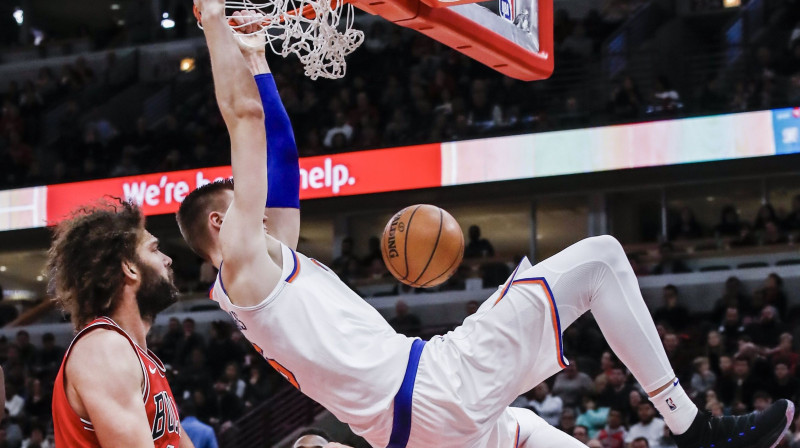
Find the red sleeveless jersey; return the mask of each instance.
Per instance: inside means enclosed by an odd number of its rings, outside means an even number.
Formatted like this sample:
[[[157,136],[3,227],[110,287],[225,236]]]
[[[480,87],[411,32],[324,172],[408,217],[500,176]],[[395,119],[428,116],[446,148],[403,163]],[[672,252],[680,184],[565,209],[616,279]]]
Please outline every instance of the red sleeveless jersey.
[[[80,418],[68,402],[65,387],[65,365],[72,347],[82,337],[91,331],[100,328],[116,331],[127,339],[138,356],[144,376],[144,386],[142,392],[142,398],[150,424],[155,448],[177,448],[180,444],[180,432],[179,419],[173,395],[165,377],[165,366],[150,350],[141,349],[111,318],[102,317],[93,321],[79,332],[73,340],[64,357],[54,385],[52,406],[56,447],[67,447],[92,448],[100,446],[91,421]]]

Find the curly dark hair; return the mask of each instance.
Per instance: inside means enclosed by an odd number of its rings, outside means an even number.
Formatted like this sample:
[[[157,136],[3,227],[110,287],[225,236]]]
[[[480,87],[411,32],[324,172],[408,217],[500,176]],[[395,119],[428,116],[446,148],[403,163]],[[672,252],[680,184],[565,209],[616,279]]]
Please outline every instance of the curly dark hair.
[[[210,257],[202,248],[208,237],[208,232],[206,224],[208,214],[214,209],[223,206],[218,200],[220,197],[219,193],[228,190],[233,191],[234,187],[233,179],[223,179],[204,185],[191,192],[182,202],[176,215],[176,219],[183,238],[189,246],[196,254],[205,259]]]
[[[74,212],[71,218],[60,223],[55,230],[53,241],[48,253],[48,270],[50,277],[49,292],[65,312],[69,313],[77,331],[96,317],[111,314],[118,303],[124,281],[122,261],[137,261],[137,247],[144,233],[144,216],[137,205],[117,198],[105,200],[95,207],[83,207]]]

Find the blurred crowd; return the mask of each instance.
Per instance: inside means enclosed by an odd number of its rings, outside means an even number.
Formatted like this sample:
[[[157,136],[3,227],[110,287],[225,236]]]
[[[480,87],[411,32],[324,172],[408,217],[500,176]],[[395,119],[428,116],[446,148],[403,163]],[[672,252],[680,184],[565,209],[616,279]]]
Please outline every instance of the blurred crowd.
[[[652,311],[662,343],[679,379],[700,408],[716,415],[736,415],[763,408],[777,398],[800,399],[800,355],[796,341],[800,340],[800,307],[789,302],[780,277],[770,273],[762,287],[749,292],[737,277],[727,279],[723,293],[709,312],[691,313],[677,286],[664,286],[662,300]],[[591,446],[614,447],[673,446],[664,425],[629,372],[615,359],[591,316],[587,314],[563,332],[563,345],[571,366],[515,401],[514,406],[530,407],[547,421]],[[168,365],[168,378],[182,414],[210,427],[220,436],[245,414],[290,385],[263,361],[241,334],[227,322],[213,322],[204,333],[199,332],[193,319],[171,319],[166,327],[149,335],[148,346]],[[23,327],[12,341],[0,337],[0,360],[6,376],[6,415],[0,427],[0,447],[51,447],[52,424],[50,411],[52,385],[66,348],[56,345],[54,335],[46,333],[36,345]],[[403,334],[427,338],[455,328],[457,321],[446,327],[427,328],[414,308],[398,300],[395,315],[388,320],[391,326]],[[800,422],[795,423],[783,446],[800,447]],[[476,312],[480,303],[473,301],[466,304],[464,317]],[[637,445],[637,437],[647,438],[647,445]]]
[[[196,331],[195,321],[189,317],[181,322],[173,317],[162,335],[151,333],[148,339],[148,348],[154,351],[168,368],[168,379],[179,408],[180,418],[193,417],[221,434],[246,412],[265,401],[277,390],[288,385],[281,376],[266,364],[242,335],[227,322],[213,322],[206,335]],[[43,334],[40,344],[34,344],[26,330],[20,329],[12,342],[0,337],[0,362],[5,373],[6,397],[5,417],[0,425],[0,448],[53,448],[51,410],[53,383],[65,353],[65,347],[57,346],[53,334]]]
[[[414,31],[377,21],[367,25],[365,45],[348,58],[348,75],[344,79],[309,81],[296,61],[271,58],[281,96],[291,118],[301,155],[305,156],[384,147],[635,121],[645,118],[742,111],[796,104],[800,99],[800,26],[792,31],[789,42],[749,49],[735,84],[724,84],[719,73],[712,74],[696,91],[680,91],[673,75],[635,75],[622,72],[607,80],[590,69],[602,64],[602,45],[643,2],[619,1],[610,1],[602,11],[592,10],[583,19],[574,19],[564,10],[556,12],[555,33],[557,67],[552,79],[531,84],[510,79]],[[215,104],[208,60],[201,55],[192,81],[184,81],[181,74],[161,84],[185,82],[190,86],[172,97],[170,112],[151,121],[148,116],[126,121],[98,108],[123,87],[135,82],[136,70],[119,73],[115,68],[115,53],[110,52],[107,61],[94,71],[81,58],[60,68],[43,68],[37,79],[8,85],[2,95],[0,121],[0,185],[4,187],[59,182],[225,164],[227,134]],[[52,110],[59,110],[57,124],[43,119]]]

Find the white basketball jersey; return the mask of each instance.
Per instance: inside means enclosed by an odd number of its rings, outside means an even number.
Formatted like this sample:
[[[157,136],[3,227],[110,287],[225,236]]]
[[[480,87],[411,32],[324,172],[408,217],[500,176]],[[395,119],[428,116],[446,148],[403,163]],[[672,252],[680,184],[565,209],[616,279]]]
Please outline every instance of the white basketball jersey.
[[[385,414],[391,407],[406,370],[412,339],[396,333],[379,313],[346,285],[327,267],[282,245],[283,262],[282,279],[272,292],[258,305],[251,307],[240,307],[232,304],[225,290],[221,276],[223,265],[211,292],[211,298],[230,314],[244,334],[269,363],[305,394],[324,406],[340,420],[349,424],[359,433],[370,432],[385,424]]]

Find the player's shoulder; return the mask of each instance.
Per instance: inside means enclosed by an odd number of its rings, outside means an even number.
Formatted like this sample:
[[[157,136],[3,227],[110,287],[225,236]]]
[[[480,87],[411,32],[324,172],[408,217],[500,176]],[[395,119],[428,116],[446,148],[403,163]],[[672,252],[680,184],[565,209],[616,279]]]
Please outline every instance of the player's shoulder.
[[[130,340],[120,332],[113,329],[100,327],[94,329],[79,337],[72,345],[65,367],[68,377],[74,380],[81,378],[94,378],[104,376],[112,376],[121,372],[130,372],[132,368],[135,375],[140,372],[138,356]]]

